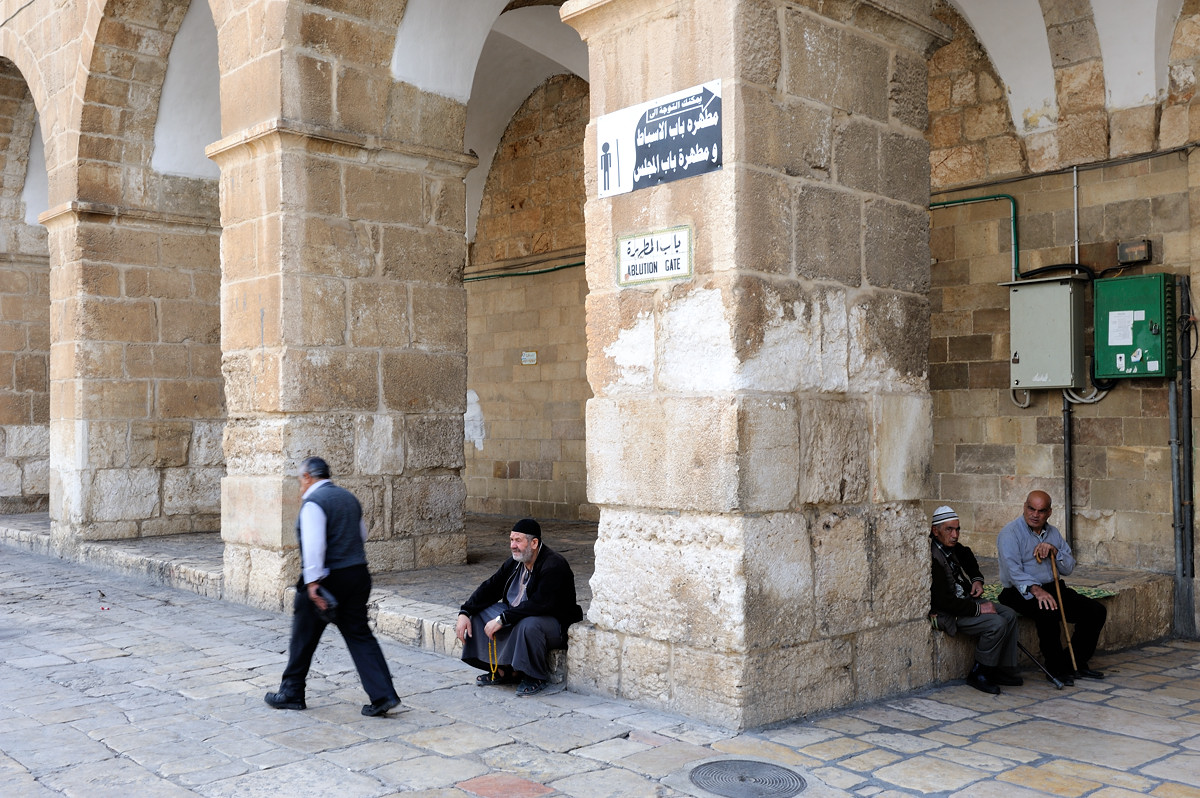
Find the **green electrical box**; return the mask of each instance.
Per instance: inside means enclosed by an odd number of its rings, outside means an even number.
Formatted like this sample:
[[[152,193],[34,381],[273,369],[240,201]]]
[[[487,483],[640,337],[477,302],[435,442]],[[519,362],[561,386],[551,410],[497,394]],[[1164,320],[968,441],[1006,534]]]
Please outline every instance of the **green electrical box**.
[[[1099,280],[1094,281],[1094,309],[1095,331],[1094,366],[1097,379],[1140,377],[1171,377],[1176,370],[1177,350],[1175,279],[1173,275],[1160,273]]]

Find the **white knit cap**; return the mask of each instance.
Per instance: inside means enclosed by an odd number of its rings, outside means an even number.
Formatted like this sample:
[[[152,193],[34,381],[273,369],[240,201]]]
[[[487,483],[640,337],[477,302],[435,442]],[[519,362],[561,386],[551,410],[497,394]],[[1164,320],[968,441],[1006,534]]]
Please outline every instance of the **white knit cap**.
[[[939,506],[934,512],[932,518],[932,525],[936,526],[952,520],[957,520],[959,517],[955,511],[949,506]]]

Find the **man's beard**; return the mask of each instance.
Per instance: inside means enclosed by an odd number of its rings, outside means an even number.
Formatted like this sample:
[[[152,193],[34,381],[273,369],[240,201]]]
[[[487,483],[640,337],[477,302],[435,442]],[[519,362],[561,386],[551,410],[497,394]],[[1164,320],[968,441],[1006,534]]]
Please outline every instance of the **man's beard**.
[[[526,564],[533,558],[533,551],[531,547],[523,552],[515,552],[512,554],[512,558],[519,563]]]

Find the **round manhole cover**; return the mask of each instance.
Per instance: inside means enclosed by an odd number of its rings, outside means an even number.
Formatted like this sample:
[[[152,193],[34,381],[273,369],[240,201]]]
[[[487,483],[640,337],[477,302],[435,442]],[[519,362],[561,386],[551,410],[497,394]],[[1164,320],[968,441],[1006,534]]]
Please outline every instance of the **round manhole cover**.
[[[691,770],[690,779],[695,786],[714,794],[728,798],[791,798],[801,793],[808,786],[803,778],[789,769],[768,763],[750,760],[721,760],[702,764]]]

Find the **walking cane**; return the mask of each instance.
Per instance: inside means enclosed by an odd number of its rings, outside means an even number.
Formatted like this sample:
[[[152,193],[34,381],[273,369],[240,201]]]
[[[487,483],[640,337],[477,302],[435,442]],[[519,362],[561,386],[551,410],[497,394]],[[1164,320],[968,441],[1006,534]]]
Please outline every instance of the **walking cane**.
[[[1064,683],[1059,679],[1044,665],[1022,644],[1018,642],[1018,648],[1041,669],[1048,679],[1052,682],[1056,689],[1061,690],[1064,688]]]
[[[1057,599],[1061,617],[1062,624],[1073,669],[1078,672],[1078,668],[1072,644],[1070,631],[1065,613],[1056,561],[1056,556],[1051,556],[1051,562]]]

